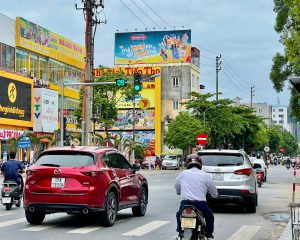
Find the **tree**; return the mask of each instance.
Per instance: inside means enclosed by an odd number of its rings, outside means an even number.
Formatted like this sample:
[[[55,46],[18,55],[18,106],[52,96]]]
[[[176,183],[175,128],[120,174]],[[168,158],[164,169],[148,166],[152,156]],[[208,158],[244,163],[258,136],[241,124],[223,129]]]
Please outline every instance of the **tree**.
[[[298,0],[274,0],[274,10],[277,14],[274,30],[280,34],[280,41],[284,47],[284,54],[276,53],[273,59],[273,63],[270,74],[270,78],[273,83],[274,89],[278,92],[282,91],[286,81],[287,81],[289,76],[292,74],[299,76],[300,72],[300,27],[299,29],[300,21],[300,11],[299,4]],[[300,120],[300,109],[296,103],[298,98],[296,91],[292,89],[291,92],[291,97],[290,104],[291,102],[292,113],[299,122]]]
[[[190,146],[195,146],[196,144],[196,137],[200,132],[204,132],[204,128],[200,120],[190,115],[189,113],[185,112],[180,112],[173,122],[169,124],[168,129],[165,135],[164,141],[166,142],[169,147],[182,149],[185,156],[188,152],[189,145]]]

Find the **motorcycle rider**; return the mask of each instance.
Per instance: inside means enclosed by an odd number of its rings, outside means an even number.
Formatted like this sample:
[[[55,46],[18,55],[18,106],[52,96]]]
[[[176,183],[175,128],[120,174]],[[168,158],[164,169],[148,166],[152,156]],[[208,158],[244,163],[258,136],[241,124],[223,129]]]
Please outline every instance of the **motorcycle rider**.
[[[21,191],[22,192],[23,191],[24,183],[22,177],[19,173],[20,172],[24,173],[24,167],[21,162],[15,159],[16,157],[16,153],[13,151],[11,151],[9,155],[9,160],[4,163],[3,164],[1,168],[1,174],[4,175],[4,181],[8,181],[9,180],[14,181],[18,184]]]
[[[184,205],[193,205],[202,212],[207,224],[206,229],[207,235],[207,239],[213,239],[214,223],[214,216],[206,201],[206,196],[208,193],[214,198],[218,196],[218,192],[216,187],[210,175],[202,170],[202,162],[200,157],[196,154],[189,154],[186,159],[186,169],[178,175],[175,181],[175,185],[176,193],[181,196],[181,203],[178,211],[176,215],[177,219],[177,231],[179,234],[177,239],[182,239],[181,218],[181,210]]]

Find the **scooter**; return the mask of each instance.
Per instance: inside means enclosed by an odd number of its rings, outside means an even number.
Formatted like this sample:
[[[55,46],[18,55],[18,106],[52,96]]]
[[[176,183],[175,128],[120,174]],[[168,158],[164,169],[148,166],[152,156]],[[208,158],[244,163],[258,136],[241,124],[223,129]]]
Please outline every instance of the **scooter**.
[[[290,169],[290,164],[286,164],[286,168],[289,169]]]
[[[21,205],[22,196],[23,196],[22,192],[20,189],[18,184],[14,181],[5,181],[4,180],[3,185],[1,192],[2,198],[1,200],[2,204],[6,207],[6,210],[10,210],[11,209],[13,205],[16,205],[18,207],[22,206]]]
[[[186,240],[205,240],[206,238],[206,222],[204,217],[201,211],[196,208],[195,206],[190,205],[186,205],[182,208],[181,217],[181,226],[183,233],[183,239]]]

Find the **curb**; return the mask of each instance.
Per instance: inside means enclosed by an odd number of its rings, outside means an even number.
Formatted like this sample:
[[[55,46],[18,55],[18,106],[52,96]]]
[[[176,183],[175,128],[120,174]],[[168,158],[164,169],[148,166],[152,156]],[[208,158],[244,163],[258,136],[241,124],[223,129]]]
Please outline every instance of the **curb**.
[[[285,228],[280,238],[278,239],[281,240],[292,240],[292,234],[291,223],[291,219],[290,219]]]

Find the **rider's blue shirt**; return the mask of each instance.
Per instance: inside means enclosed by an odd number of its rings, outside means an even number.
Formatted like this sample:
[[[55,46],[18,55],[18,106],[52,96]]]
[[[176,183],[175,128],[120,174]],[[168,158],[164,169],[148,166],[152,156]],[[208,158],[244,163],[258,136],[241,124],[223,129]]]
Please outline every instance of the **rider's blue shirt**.
[[[19,161],[15,160],[9,160],[2,164],[1,170],[4,174],[4,178],[5,182],[7,180],[17,181],[15,182],[20,183],[20,180],[18,174],[18,170],[23,170],[23,166],[22,165]]]

